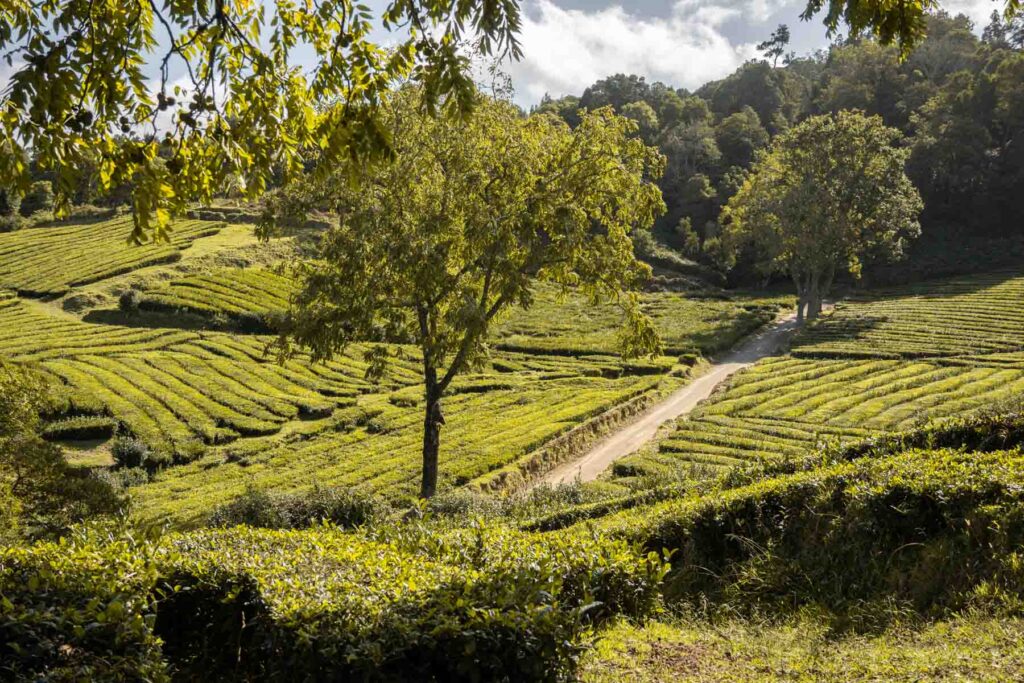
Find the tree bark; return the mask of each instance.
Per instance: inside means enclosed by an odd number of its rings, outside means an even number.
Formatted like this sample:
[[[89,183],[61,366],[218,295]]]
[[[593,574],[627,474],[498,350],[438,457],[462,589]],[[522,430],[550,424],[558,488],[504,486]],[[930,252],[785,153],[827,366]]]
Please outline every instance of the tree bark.
[[[798,300],[797,305],[797,321],[798,325],[803,325],[805,319],[804,314],[804,309],[806,302],[806,289],[800,276],[794,273],[793,278],[797,291]]]
[[[420,497],[425,499],[430,498],[437,492],[438,466],[441,428],[445,423],[441,407],[441,393],[436,384],[428,381],[426,392],[422,456],[422,476]]]

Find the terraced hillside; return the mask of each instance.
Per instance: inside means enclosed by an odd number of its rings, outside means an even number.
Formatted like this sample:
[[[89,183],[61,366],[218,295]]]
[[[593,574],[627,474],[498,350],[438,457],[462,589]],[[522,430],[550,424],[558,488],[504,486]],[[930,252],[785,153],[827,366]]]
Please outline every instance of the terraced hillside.
[[[815,357],[928,358],[996,356],[1019,351],[1024,345],[1024,280],[1017,271],[991,273],[875,291],[861,295],[837,306],[835,314],[811,327],[794,348],[794,356]]]
[[[908,429],[926,419],[960,415],[1024,394],[1024,279],[1018,271],[923,283],[868,295],[837,306],[835,313],[808,328],[795,342],[790,356],[765,360],[734,378],[727,390],[675,425],[674,431],[660,443],[656,452],[627,457],[617,463],[614,471],[621,476],[666,472],[689,466],[718,468],[741,464],[757,458],[795,457],[824,442],[841,443]]]
[[[295,290],[295,283],[293,279],[266,269],[224,269],[209,273],[203,273],[174,280],[161,287],[146,292],[140,304],[140,309],[162,311],[185,311],[202,315],[223,315],[243,320],[262,321],[267,315],[285,311]]]
[[[389,376],[373,383],[365,379],[364,347],[355,346],[331,363],[312,364],[300,355],[282,364],[267,351],[272,336],[219,330],[224,317],[257,322],[286,306],[295,284],[268,260],[259,268],[206,268],[221,238],[203,241],[202,260],[190,255],[190,240],[220,229],[220,224],[191,221],[175,225],[175,244],[134,248],[124,246],[130,226],[123,221],[33,229],[0,238],[0,344],[0,355],[35,366],[63,388],[48,435],[117,433],[139,439],[151,452],[148,484],[131,478],[134,503],[146,517],[191,522],[252,485],[291,491],[315,483],[357,486],[397,498],[413,493],[419,473],[421,426],[418,354],[415,349],[393,346]],[[673,357],[625,363],[616,356],[619,309],[613,305],[594,306],[573,295],[562,300],[542,289],[535,308],[506,320],[488,364],[456,382],[446,405],[441,487],[458,486],[514,465],[551,440],[620,405],[637,406],[651,394],[683,383],[692,357],[681,364]],[[673,352],[709,353],[769,320],[787,299],[734,296],[692,300],[681,294],[650,294],[645,301]],[[76,316],[43,299],[61,293],[82,298],[98,287],[115,292],[119,281],[144,290],[138,308],[160,312],[153,317],[118,310],[110,298]],[[120,273],[178,257],[183,265],[180,272],[149,269],[123,277]],[[111,462],[106,444],[76,457],[93,466]],[[31,267],[21,265],[26,252],[10,245],[32,245]],[[184,327],[171,327],[178,312],[193,314]],[[237,235],[224,241],[227,249],[239,241]]]
[[[150,244],[139,246],[130,245],[126,240],[131,231],[132,218],[128,216],[101,222],[31,228],[0,235],[0,286],[16,291],[25,296],[45,297],[62,295],[73,288],[149,265],[173,261],[179,258],[182,251],[199,238],[215,234],[224,227],[224,223],[204,221],[184,221],[175,223],[169,243]]]

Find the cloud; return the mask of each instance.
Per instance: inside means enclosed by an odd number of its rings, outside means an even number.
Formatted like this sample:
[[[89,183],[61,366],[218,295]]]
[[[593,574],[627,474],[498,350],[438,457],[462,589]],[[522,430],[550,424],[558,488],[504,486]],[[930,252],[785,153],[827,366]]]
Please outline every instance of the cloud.
[[[997,9],[1001,14],[1005,5],[1001,2],[994,2],[990,0],[939,0],[941,8],[953,15],[964,14],[974,22],[976,31],[980,32],[989,22],[992,11]]]
[[[523,60],[507,66],[517,90],[517,99],[523,104],[536,103],[546,93],[556,96],[580,93],[596,80],[615,73],[634,73],[678,87],[696,88],[706,81],[722,77],[756,54],[754,43],[733,43],[723,30],[724,24],[741,19],[762,22],[781,4],[774,0],[732,0],[678,0],[667,17],[644,17],[628,12],[620,4],[593,11],[563,9],[549,0],[529,0],[524,6],[524,19],[520,36],[525,56]]]

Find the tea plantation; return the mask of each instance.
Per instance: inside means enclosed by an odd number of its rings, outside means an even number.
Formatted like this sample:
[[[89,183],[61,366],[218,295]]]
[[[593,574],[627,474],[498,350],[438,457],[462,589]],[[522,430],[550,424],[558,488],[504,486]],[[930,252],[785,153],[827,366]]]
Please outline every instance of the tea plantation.
[[[189,220],[175,225],[173,245],[129,249],[132,288],[138,291],[136,311],[82,311],[78,317],[32,297],[44,291],[21,289],[21,298],[9,291],[0,302],[0,354],[39,369],[61,386],[61,400],[45,433],[57,441],[116,434],[142,442],[148,482],[130,479],[136,512],[148,518],[193,524],[249,487],[296,491],[313,484],[349,486],[399,499],[413,494],[418,475],[421,393],[417,350],[393,345],[386,378],[367,382],[363,347],[355,346],[331,362],[312,364],[300,355],[280,364],[271,348],[272,316],[286,309],[295,283],[280,267],[198,270],[167,280],[145,276],[166,254],[150,259],[154,247],[179,256],[192,240],[216,233],[223,224]],[[720,349],[772,319],[788,298],[717,294],[697,299],[674,293],[645,294],[645,305],[658,322],[671,354],[690,354],[680,366],[672,356],[624,364],[616,355],[619,308],[541,289],[536,306],[503,322],[490,358],[483,368],[458,379],[447,401],[443,489],[471,483],[503,468],[537,468],[528,456],[551,440],[611,411],[600,427],[578,436],[577,449],[648,403],[654,396],[681,383],[695,357]],[[79,279],[61,264],[73,257],[75,267],[88,265],[89,258],[66,251],[70,232],[80,230],[98,262],[121,251],[129,223],[119,219],[96,224],[40,228],[0,236],[0,272],[14,272],[24,261],[16,245],[33,244],[33,272],[61,273],[65,278],[45,291],[49,296],[74,291]],[[85,455],[69,452],[84,463],[110,462],[103,445]],[[92,272],[82,283],[106,277],[115,292],[121,268]],[[171,327],[180,313],[193,315],[188,325]],[[223,332],[225,318],[236,331]]]
[[[681,420],[655,451],[619,460],[614,469],[622,477],[664,472],[691,465],[705,467],[731,466],[762,458],[793,458],[824,443],[843,443],[911,428],[927,419],[961,415],[1019,397],[1024,391],[1024,277],[1017,270],[928,282],[856,297],[837,306],[833,314],[811,325],[794,341],[791,355],[765,360],[735,377],[726,390],[698,409],[691,418]]]
[[[787,297],[718,292],[642,294],[666,342],[667,355],[628,363],[615,355],[617,308],[542,288],[533,307],[501,322],[486,362],[456,381],[445,401],[440,497],[430,504],[415,503],[422,434],[420,362],[416,349],[390,344],[388,374],[368,381],[364,344],[325,364],[300,355],[279,363],[270,331],[295,288],[281,266],[184,270],[167,279],[159,261],[189,254],[184,240],[158,259],[141,256],[127,268],[139,293],[137,309],[68,312],[49,299],[98,278],[118,290],[122,268],[78,274],[54,264],[46,285],[0,278],[0,355],[41,373],[58,388],[43,434],[131,497],[129,520],[80,528],[62,540],[0,548],[0,677],[64,680],[575,680],[670,680],[696,672],[713,681],[744,672],[777,681],[793,668],[840,677],[808,650],[835,648],[841,658],[876,657],[862,667],[869,679],[912,668],[905,658],[887,668],[887,649],[898,643],[961,640],[992,654],[958,663],[967,678],[1014,671],[1013,639],[1024,594],[1021,566],[1024,418],[1012,402],[1024,392],[1023,275],[1014,271],[930,282],[853,298],[794,338],[790,353],[756,363],[598,482],[514,495],[515,487],[582,451],[703,369],[699,356],[721,351],[778,314]],[[124,437],[142,445],[141,467],[115,467],[109,447]],[[35,228],[40,264],[69,256],[44,239],[62,228]],[[19,257],[1,255],[22,233],[0,236],[0,273],[16,273]],[[190,221],[175,228],[196,243],[220,224]],[[914,664],[922,679],[942,679],[926,666],[953,666],[940,654]],[[111,231],[101,248],[117,254],[125,233]],[[723,637],[739,659],[722,660]],[[797,632],[808,652],[787,646]],[[900,630],[926,620],[925,630]],[[153,521],[169,526],[153,536]]]

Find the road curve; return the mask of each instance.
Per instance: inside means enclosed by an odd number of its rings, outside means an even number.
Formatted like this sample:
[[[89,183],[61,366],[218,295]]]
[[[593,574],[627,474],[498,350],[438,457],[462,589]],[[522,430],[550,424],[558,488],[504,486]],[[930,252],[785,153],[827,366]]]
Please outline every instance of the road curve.
[[[707,372],[642,413],[638,419],[604,439],[583,457],[560,465],[551,471],[540,481],[553,485],[571,482],[578,478],[583,481],[590,481],[596,478],[615,461],[636,451],[653,438],[663,423],[689,413],[701,401],[709,396],[716,387],[736,372],[753,364],[763,358],[776,354],[797,328],[795,312],[778,319],[767,329],[750,338],[718,360],[713,361]]]

